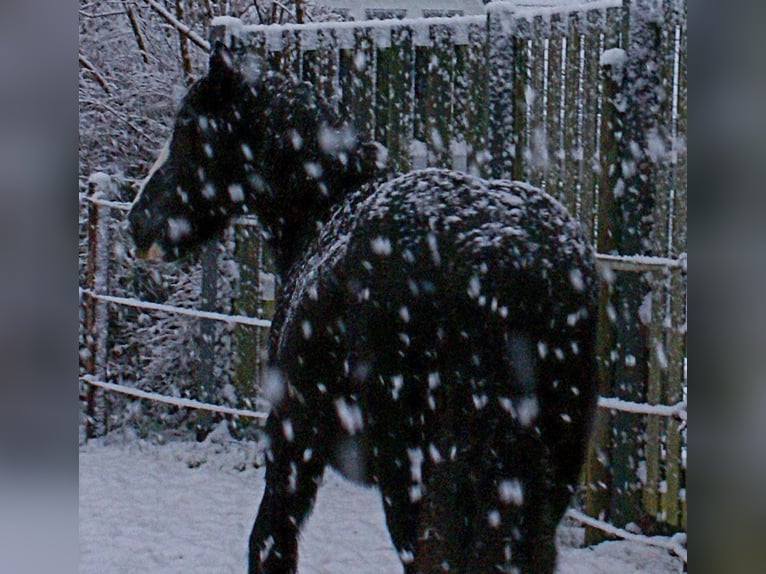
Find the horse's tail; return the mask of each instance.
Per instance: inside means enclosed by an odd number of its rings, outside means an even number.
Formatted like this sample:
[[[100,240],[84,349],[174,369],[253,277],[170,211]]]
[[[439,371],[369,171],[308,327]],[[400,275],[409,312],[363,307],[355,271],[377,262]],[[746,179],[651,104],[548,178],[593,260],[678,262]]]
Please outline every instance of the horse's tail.
[[[540,360],[538,351],[524,335],[511,333],[506,339],[505,349],[496,348],[504,356],[491,374],[492,380],[460,380],[442,381],[445,390],[444,407],[439,413],[423,468],[423,495],[417,545],[415,572],[441,572],[445,565],[427,563],[435,557],[447,560],[450,571],[477,572],[518,571],[522,573],[548,574],[553,572],[555,564],[555,531],[560,517],[556,509],[555,464],[550,450],[541,437],[539,426],[541,411],[539,381]]]

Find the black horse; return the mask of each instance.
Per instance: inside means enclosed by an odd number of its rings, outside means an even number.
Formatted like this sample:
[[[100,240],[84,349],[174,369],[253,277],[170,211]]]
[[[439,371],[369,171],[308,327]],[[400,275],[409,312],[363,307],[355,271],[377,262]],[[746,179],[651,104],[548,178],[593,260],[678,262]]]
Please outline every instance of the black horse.
[[[211,56],[208,75],[191,87],[177,114],[172,139],[135,200],[129,218],[138,253],[174,258],[218,234],[235,214],[256,213],[275,254],[281,284],[269,341],[272,409],[265,428],[269,441],[265,491],[250,538],[249,570],[252,574],[296,572],[299,531],[311,509],[327,463],[347,477],[380,488],[389,532],[406,572],[511,572],[551,574],[556,564],[555,531],[577,483],[596,402],[595,332],[597,279],[592,251],[578,224],[554,198],[524,183],[481,179],[449,170],[428,169],[383,179],[384,150],[378,144],[359,142],[350,123],[344,123],[309,86],[274,72],[243,72],[220,43]]]

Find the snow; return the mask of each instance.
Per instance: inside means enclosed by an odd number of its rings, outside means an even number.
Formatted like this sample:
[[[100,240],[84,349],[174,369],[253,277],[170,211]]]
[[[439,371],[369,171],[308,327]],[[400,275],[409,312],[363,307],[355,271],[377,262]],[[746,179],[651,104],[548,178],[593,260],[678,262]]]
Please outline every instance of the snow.
[[[491,2],[486,5],[487,12],[508,11],[533,11],[537,14],[549,14],[554,12],[569,11],[583,11],[591,9],[603,9],[622,6],[622,0],[515,0],[507,1],[500,0]]]
[[[385,29],[396,27],[412,28],[416,34],[421,33],[427,34],[429,29],[434,26],[444,25],[455,26],[466,26],[475,25],[482,26],[486,24],[486,16],[482,15],[466,15],[468,16],[420,18],[407,18],[392,20],[381,20],[314,22],[299,24],[292,23],[280,24],[238,24],[232,27],[231,21],[220,21],[217,17],[212,20],[211,27],[221,27],[234,36],[243,36],[254,33],[265,32],[268,43],[269,38],[279,42],[283,32],[299,32],[303,34],[307,32],[333,30],[338,32],[342,38],[344,31],[351,33],[358,29],[368,30]]]
[[[207,574],[214,572],[245,572],[248,536],[263,489],[264,468],[254,468],[252,461],[263,459],[256,443],[231,441],[223,429],[217,429],[202,443],[180,442],[158,445],[140,441],[111,438],[93,441],[80,447],[79,486],[80,574],[133,572]],[[351,483],[328,469],[314,510],[300,540],[300,574],[389,574],[403,571],[388,534],[378,491]],[[592,548],[577,548],[572,544],[583,535],[580,528],[562,527],[559,540],[560,554],[557,574],[674,574],[681,571],[681,562],[663,549],[627,541],[606,542]],[[508,485],[509,497],[520,495]]]
[[[607,66],[620,67],[624,66],[628,58],[627,52],[623,49],[619,48],[612,48],[606,50],[600,55],[599,66]]]

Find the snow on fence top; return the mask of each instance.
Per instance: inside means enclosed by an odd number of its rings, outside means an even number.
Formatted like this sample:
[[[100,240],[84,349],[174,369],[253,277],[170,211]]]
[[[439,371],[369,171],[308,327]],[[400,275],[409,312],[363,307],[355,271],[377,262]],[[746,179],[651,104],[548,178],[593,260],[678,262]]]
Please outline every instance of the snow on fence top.
[[[545,0],[534,1],[534,0],[519,1],[497,0],[486,5],[487,14],[512,14],[520,18],[531,19],[538,16],[549,19],[554,15],[559,15],[566,18],[571,14],[578,13],[582,14],[592,10],[601,11],[612,8],[619,8],[623,5],[623,0],[590,0],[565,2]]]
[[[482,26],[486,24],[486,15],[471,15],[465,16],[396,19],[380,20],[315,22],[299,24],[292,23],[280,24],[261,24],[245,25],[239,19],[231,17],[215,17],[211,23],[211,35],[242,38],[254,34],[264,34],[270,38],[287,33],[300,33],[306,38],[316,38],[317,32],[323,32],[328,35],[334,33],[341,38],[353,38],[355,32],[362,30],[389,30],[393,28],[407,28],[417,31],[428,30],[434,26],[447,26],[455,28],[477,25]],[[315,47],[309,43],[308,48]]]
[[[585,21],[587,13],[602,13],[608,9],[616,9],[622,6],[622,0],[594,0],[579,3],[565,4],[550,2],[519,2],[499,1],[486,4],[486,14],[476,14],[445,16],[432,16],[425,18],[414,17],[344,21],[273,24],[244,24],[240,19],[229,16],[218,16],[211,21],[211,37],[244,39],[248,36],[264,34],[267,39],[267,46],[274,51],[281,49],[280,37],[287,33],[299,33],[306,49],[316,49],[316,37],[320,32],[327,36],[335,35],[339,38],[342,47],[350,47],[354,34],[360,31],[389,31],[393,29],[411,29],[416,38],[427,38],[431,29],[447,27],[459,37],[465,36],[465,30],[471,26],[486,27],[488,15],[511,15],[516,18],[530,21],[537,17],[550,21],[553,16],[558,16],[560,21],[564,21],[574,14],[581,14]],[[387,36],[382,34],[374,34],[373,37],[380,39],[376,47],[389,48]]]
[[[320,7],[329,8],[332,12],[348,19],[359,21],[375,18],[399,16],[413,17],[429,17],[435,14],[453,15],[458,14],[479,14],[484,12],[484,3],[480,0],[341,0],[317,0],[316,4]]]

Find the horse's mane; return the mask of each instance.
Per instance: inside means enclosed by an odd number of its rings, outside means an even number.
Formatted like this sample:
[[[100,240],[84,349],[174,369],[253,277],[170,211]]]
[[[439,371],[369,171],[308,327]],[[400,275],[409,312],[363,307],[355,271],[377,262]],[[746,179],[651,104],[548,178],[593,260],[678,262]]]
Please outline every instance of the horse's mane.
[[[268,69],[264,61],[256,56],[223,61],[224,69],[212,59],[205,89],[218,90],[221,85],[238,86],[232,93],[235,101],[243,98],[251,116],[242,111],[242,121],[252,122],[246,128],[260,147],[256,153],[260,173],[270,184],[272,191],[259,199],[259,204],[255,209],[264,224],[277,235],[277,248],[282,249],[285,261],[293,259],[305,243],[347,197],[372,181],[384,179],[387,154],[383,146],[373,141],[365,141],[350,114],[340,101],[331,102],[310,84],[294,75]],[[226,76],[226,69],[233,72],[234,76]]]

